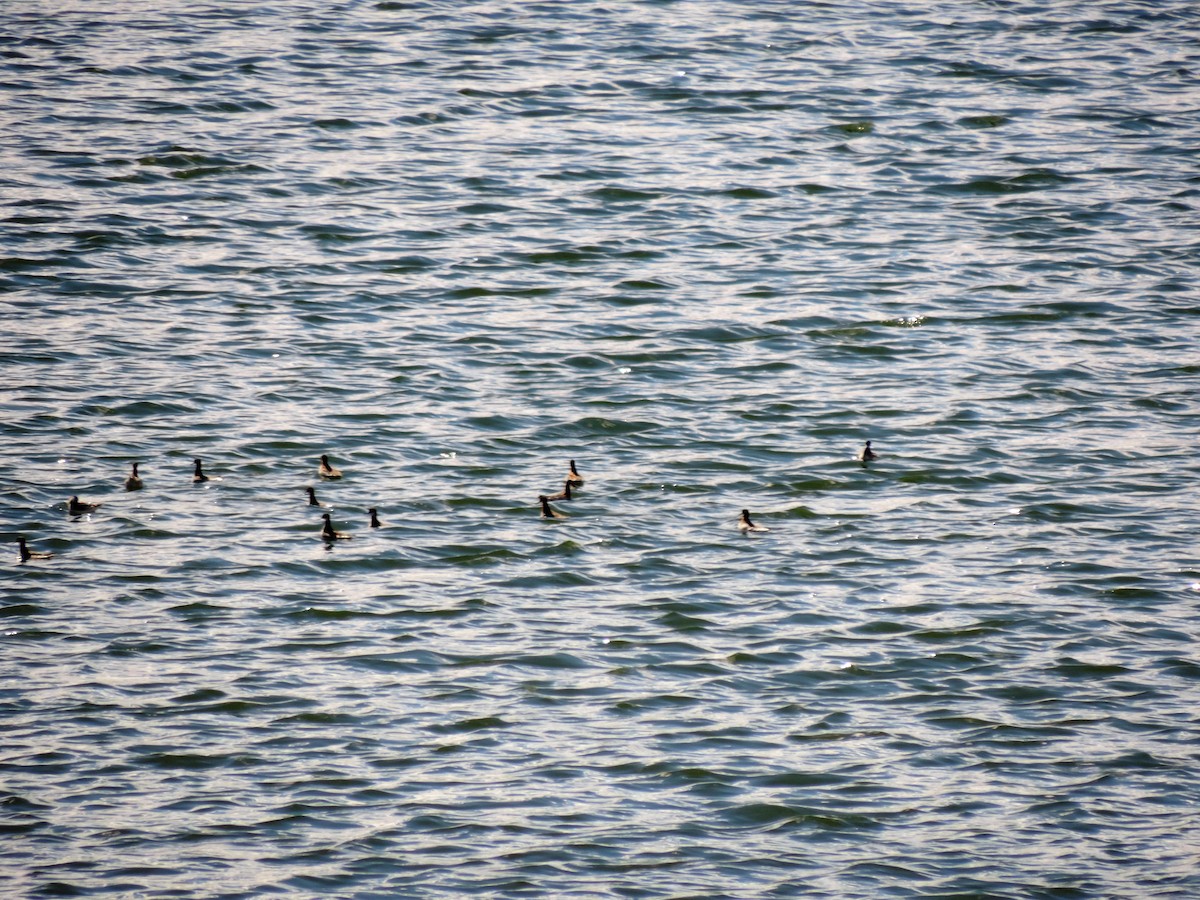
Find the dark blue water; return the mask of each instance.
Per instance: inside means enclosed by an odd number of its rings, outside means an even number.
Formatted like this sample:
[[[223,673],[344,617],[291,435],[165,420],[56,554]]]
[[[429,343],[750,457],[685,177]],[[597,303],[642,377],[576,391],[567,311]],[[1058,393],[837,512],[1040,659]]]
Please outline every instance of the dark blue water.
[[[807,4],[776,2],[482,3],[284,1],[270,6],[23,3],[0,9],[0,532],[10,544],[0,583],[0,894],[117,897],[1084,898],[1200,897],[1200,705],[1198,504],[1200,15],[1189,2]],[[556,521],[541,520],[537,495],[559,492],[571,458],[586,480]],[[16,538],[53,557],[19,563]],[[321,540],[322,511],[350,541]],[[318,480],[322,452],[345,477]],[[739,533],[740,509],[770,532]],[[102,506],[71,517],[71,495]],[[145,487],[122,489],[135,460]],[[856,461],[869,438],[880,458]],[[197,457],[211,480],[191,483]]]

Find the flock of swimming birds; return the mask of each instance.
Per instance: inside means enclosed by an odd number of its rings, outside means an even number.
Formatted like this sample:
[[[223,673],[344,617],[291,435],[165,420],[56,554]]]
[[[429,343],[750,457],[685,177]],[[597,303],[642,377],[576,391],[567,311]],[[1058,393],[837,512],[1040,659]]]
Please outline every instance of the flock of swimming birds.
[[[578,471],[575,460],[571,458],[561,492],[552,495],[538,494],[541,518],[549,520],[562,519],[567,516],[551,506],[550,501],[573,501],[573,490],[583,486],[584,480]],[[329,512],[321,514],[323,522],[320,535],[327,544],[353,538],[349,533],[335,530]],[[102,503],[82,501],[77,495],[69,498],[67,505],[68,515],[75,518],[94,513]],[[17,536],[21,563],[50,559],[55,554],[29,550],[25,536]],[[736,524],[740,532],[748,534],[767,533],[770,529],[753,522],[747,509],[742,509]],[[318,477],[324,481],[333,481],[343,478],[343,473],[331,464],[326,454],[321,454],[318,467]],[[127,492],[141,490],[145,485],[139,474],[137,462],[132,462],[130,473],[123,484]],[[192,481],[196,485],[209,481],[209,477],[204,473],[201,459],[195,458]],[[878,458],[868,439],[858,457],[863,466]],[[321,507],[313,487],[309,485],[306,489],[309,507]],[[380,528],[382,524],[378,517],[376,508],[369,508],[369,528]]]

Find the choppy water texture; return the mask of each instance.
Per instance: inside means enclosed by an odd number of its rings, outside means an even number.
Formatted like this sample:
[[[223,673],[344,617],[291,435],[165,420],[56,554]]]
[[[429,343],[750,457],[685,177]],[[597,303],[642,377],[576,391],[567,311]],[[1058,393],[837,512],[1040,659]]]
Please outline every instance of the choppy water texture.
[[[11,542],[2,570],[0,890],[5,896],[240,897],[1084,898],[1200,896],[1196,492],[1200,12],[1189,2],[620,2],[9,3],[0,12],[0,268],[3,370],[0,534],[55,557],[21,564]],[[587,481],[561,521],[541,521],[535,497],[558,490],[572,457]],[[325,546],[308,485],[352,540]],[[743,507],[771,532],[742,536],[734,524]],[[321,452],[346,472],[341,481],[315,481]],[[69,495],[104,504],[88,516],[67,516]],[[140,462],[144,490],[122,490],[130,461]],[[854,457],[869,438],[881,457],[866,469]],[[190,483],[197,456],[212,480]]]

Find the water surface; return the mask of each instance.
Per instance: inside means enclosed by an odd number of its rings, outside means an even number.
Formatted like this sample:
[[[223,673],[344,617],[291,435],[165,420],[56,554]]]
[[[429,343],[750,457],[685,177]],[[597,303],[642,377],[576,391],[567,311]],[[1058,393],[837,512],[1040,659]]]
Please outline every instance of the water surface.
[[[1186,2],[859,4],[752,2],[231,4],[29,3],[0,11],[0,313],[0,534],[56,556],[20,565],[13,542],[0,585],[2,891],[15,896],[246,897],[1188,897],[1200,894],[1195,851],[1200,778],[1197,653],[1197,168],[1200,15]],[[587,480],[561,521],[541,521],[536,496],[558,491],[572,457]],[[771,532],[742,536],[734,524],[743,507]],[[103,504],[86,517],[67,516],[70,495]],[[351,541],[320,540],[322,510]],[[346,477],[317,481],[322,452]],[[870,438],[881,457],[866,468],[855,457]],[[134,460],[146,487],[122,490]],[[195,457],[212,479],[191,484]]]

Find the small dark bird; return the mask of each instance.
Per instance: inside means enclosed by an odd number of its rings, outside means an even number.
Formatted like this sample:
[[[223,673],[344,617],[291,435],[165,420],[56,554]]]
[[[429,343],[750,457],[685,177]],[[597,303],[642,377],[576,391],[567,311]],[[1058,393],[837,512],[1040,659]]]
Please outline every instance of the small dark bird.
[[[584,485],[584,480],[577,470],[575,460],[571,459],[569,462],[569,471],[566,477],[566,481],[576,487]]]
[[[377,512],[376,508],[370,508],[368,512],[370,516],[370,528],[380,528],[382,525],[377,516]]]
[[[80,501],[78,496],[71,496],[68,502],[68,513],[72,516],[81,516],[93,512],[101,506],[101,503],[93,503]]]
[[[203,483],[209,480],[208,476],[203,473],[201,459],[197,458],[194,461],[194,471],[192,479],[192,483]]]
[[[22,536],[18,536],[17,541],[19,548],[20,558],[22,563],[32,560],[43,560],[53,558],[53,553],[47,553],[30,551],[26,545],[26,539]]]
[[[312,507],[319,507],[322,505],[318,501],[313,487],[310,486],[305,489],[308,496],[308,505]]]
[[[547,495],[539,495],[538,499],[541,507],[541,518],[546,519],[562,519],[567,517],[566,515],[553,509],[549,504]]]
[[[324,521],[322,529],[322,537],[325,541],[330,542],[338,540],[350,540],[352,536],[344,532],[335,531],[332,525],[329,512],[321,515]]]
[[[125,491],[131,491],[139,490],[143,488],[143,482],[138,473],[138,463],[134,461],[131,465],[131,473],[125,481]]]
[[[342,478],[342,472],[334,467],[330,464],[327,455],[322,454],[320,458],[320,462],[318,472],[321,478],[330,480]]]
[[[751,521],[748,510],[743,509],[738,520],[738,527],[741,532],[746,533],[765,533],[770,531],[770,529],[756,524]]]
[[[871,448],[871,441],[867,440],[864,447],[859,456],[860,461],[864,463],[877,459],[877,455]]]
[[[571,482],[568,480],[564,482],[564,490],[556,494],[547,496],[546,500],[561,501],[572,501],[573,499],[571,487]]]

